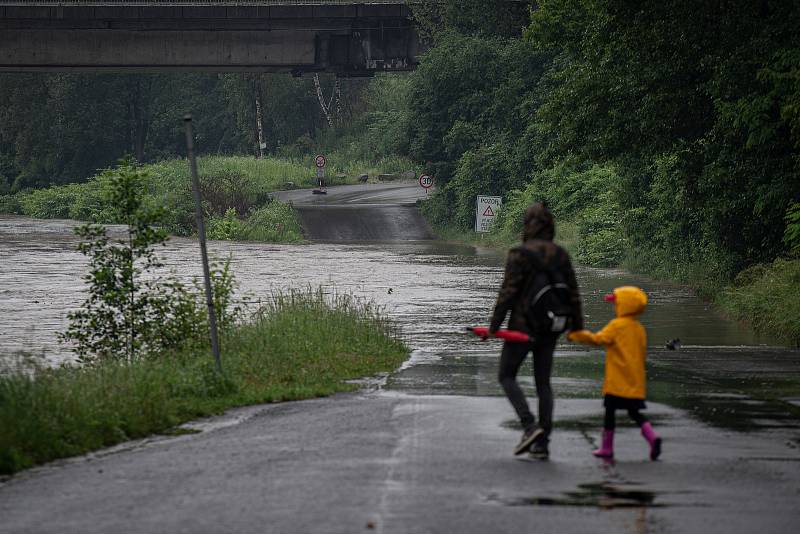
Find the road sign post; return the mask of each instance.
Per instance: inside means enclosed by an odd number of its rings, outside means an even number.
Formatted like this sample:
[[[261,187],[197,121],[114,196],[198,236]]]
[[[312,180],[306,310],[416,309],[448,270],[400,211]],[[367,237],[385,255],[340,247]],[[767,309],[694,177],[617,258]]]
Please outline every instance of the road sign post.
[[[315,156],[316,174],[320,190],[323,190],[325,187],[325,167],[327,163],[326,157],[320,154]]]
[[[432,176],[426,174],[422,174],[419,178],[419,182],[420,186],[424,188],[427,196],[428,191],[433,185],[433,180]]]
[[[477,196],[476,209],[476,216],[475,231],[481,233],[488,232],[496,216],[498,210],[502,204],[502,197],[496,196]]]

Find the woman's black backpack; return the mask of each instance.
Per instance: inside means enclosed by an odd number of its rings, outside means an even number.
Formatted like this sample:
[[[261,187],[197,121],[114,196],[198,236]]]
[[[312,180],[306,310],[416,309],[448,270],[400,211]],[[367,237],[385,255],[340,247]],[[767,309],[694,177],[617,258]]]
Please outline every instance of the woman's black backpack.
[[[537,254],[524,247],[516,248],[530,258],[533,263],[533,270],[523,290],[523,309],[528,327],[532,334],[559,334],[569,329],[571,325],[573,313],[570,287],[566,282],[564,275],[559,270],[544,264],[542,258]]]

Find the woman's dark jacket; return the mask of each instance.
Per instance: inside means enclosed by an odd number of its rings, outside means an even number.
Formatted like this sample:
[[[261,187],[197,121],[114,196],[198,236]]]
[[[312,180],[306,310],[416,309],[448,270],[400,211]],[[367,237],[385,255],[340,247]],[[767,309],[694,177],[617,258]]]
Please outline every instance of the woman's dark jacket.
[[[583,330],[583,317],[579,290],[569,255],[565,250],[552,241],[554,234],[554,226],[551,216],[541,219],[534,219],[526,223],[522,246],[509,251],[507,258],[504,277],[490,321],[490,332],[499,329],[508,311],[512,310],[508,325],[509,329],[531,333],[524,315],[522,295],[527,282],[533,276],[538,257],[543,267],[552,269],[561,273],[570,289],[573,315],[570,330]],[[518,249],[523,247],[536,255],[536,258]]]

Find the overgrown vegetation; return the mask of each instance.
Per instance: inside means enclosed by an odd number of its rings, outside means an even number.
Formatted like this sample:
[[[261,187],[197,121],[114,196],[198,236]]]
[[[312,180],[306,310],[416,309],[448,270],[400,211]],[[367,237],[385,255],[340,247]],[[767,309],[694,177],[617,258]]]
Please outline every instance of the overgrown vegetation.
[[[282,189],[314,185],[314,174],[310,164],[304,166],[288,160],[239,157],[208,157],[198,160],[205,216],[209,219],[210,239],[264,240],[274,242],[302,242],[302,232],[293,210],[288,206],[270,198],[269,193]],[[68,218],[107,224],[124,222],[107,194],[112,169],[100,173],[85,183],[56,186],[45,189],[25,191],[4,197],[8,211],[38,218]],[[161,213],[160,223],[165,230],[175,235],[189,235],[195,232],[195,216],[188,169],[185,160],[171,160],[156,164],[144,165],[138,182],[145,194],[143,204],[153,209],[158,207]]]
[[[202,314],[196,298],[174,276],[166,280],[154,276],[154,270],[162,266],[153,247],[166,244],[167,232],[158,226],[165,210],[145,204],[142,189],[145,173],[124,161],[115,171],[108,170],[101,175],[104,185],[101,198],[111,216],[126,226],[126,232],[117,238],[110,238],[106,226],[89,224],[77,227],[75,232],[83,239],[77,248],[89,258],[89,272],[85,277],[90,293],[80,310],[69,313],[70,326],[63,336],[64,341],[73,342],[80,361],[86,363],[119,360],[130,362],[182,345],[190,340],[199,338],[203,324]]]
[[[743,270],[762,263],[770,271],[789,268],[790,262],[772,262],[794,249],[800,187],[798,107],[800,96],[800,38],[795,30],[800,22],[800,8],[793,2],[698,3],[684,0],[630,4],[610,1],[537,1],[531,13],[499,9],[492,17],[470,18],[467,14],[481,2],[416,2],[434,45],[412,80],[409,117],[410,153],[435,175],[438,190],[424,210],[435,226],[469,233],[473,224],[475,195],[503,195],[505,203],[489,241],[502,242],[518,234],[523,210],[531,201],[546,200],[560,220],[577,229],[574,251],[580,263],[599,266],[616,265],[689,284],[713,299]],[[754,307],[735,312],[758,328],[789,332],[784,325],[753,317]],[[522,36],[508,29],[509,16],[524,30]],[[792,288],[776,283],[775,293]]]
[[[800,324],[797,319],[800,314],[800,259],[778,259],[771,264],[757,264],[739,273],[731,286],[722,291],[718,299],[723,309],[733,317],[748,322],[757,330],[769,332],[800,347]]]
[[[357,389],[345,380],[393,370],[406,358],[407,350],[379,307],[348,295],[327,295],[319,289],[274,294],[266,306],[248,322],[231,328],[221,338],[224,374],[217,374],[208,349],[167,351],[154,358],[138,360],[134,364],[113,360],[98,365],[37,370],[34,374],[23,373],[0,375],[0,473],[12,473],[30,466],[167,430],[193,418],[217,413],[234,406],[310,398]]]
[[[296,215],[290,206],[270,198],[270,192],[317,185],[312,159],[308,156],[303,164],[291,159],[271,158],[258,159],[239,156],[207,156],[198,160],[204,211],[209,227],[209,238],[265,241],[283,243],[298,243],[303,241],[302,232]],[[27,190],[0,197],[0,213],[13,213],[38,218],[65,218],[109,224],[123,222],[105,192],[109,186],[107,169],[83,183],[54,186],[45,189]],[[187,163],[180,158],[144,166],[140,185],[146,193],[144,201],[148,206],[164,208],[161,223],[168,232],[177,235],[191,235],[196,231],[193,201]],[[359,160],[334,159],[328,169],[328,185],[356,183],[359,175],[366,174],[373,177],[384,174],[379,169],[390,169],[399,177],[402,169],[412,168],[408,160],[400,157],[378,159],[375,164]]]
[[[299,243],[303,241],[303,235],[299,220],[296,213],[289,204],[276,201],[271,201],[262,207],[250,209],[244,218],[240,218],[234,208],[229,208],[223,216],[211,216],[207,223],[207,235],[209,239],[255,241],[278,243]]]
[[[254,100],[261,98],[267,154],[306,163],[316,151],[329,155],[329,176],[424,171],[435,176],[436,192],[423,208],[432,225],[449,236],[472,231],[475,195],[501,195],[506,201],[494,231],[482,241],[503,243],[518,235],[522,211],[530,201],[545,199],[569,232],[572,250],[582,264],[616,265],[689,284],[713,299],[742,271],[797,252],[800,191],[800,8],[796,2],[738,0],[722,3],[675,0],[642,3],[577,0],[507,1],[501,0],[409,0],[420,33],[431,47],[414,73],[341,81],[327,75],[298,78],[264,75],[53,76],[15,75],[0,79],[0,95],[12,104],[0,110],[0,193],[18,193],[25,188],[75,181],[128,151],[144,162],[181,155],[177,101],[195,102],[201,153],[257,153]],[[0,210],[97,220],[106,217],[94,191],[70,185],[60,189],[0,197]],[[185,166],[175,159],[182,179],[165,179],[163,190],[153,185],[153,196],[172,208],[171,233],[188,233],[192,225]],[[264,206],[259,199],[235,198],[206,207],[221,235],[241,237],[249,211]],[[260,173],[232,170],[257,184],[258,193],[293,182],[310,184],[313,174],[304,164],[302,178],[271,172],[281,180],[265,188]],[[209,171],[212,184],[238,183],[241,178]],[[139,110],[143,113],[113,114],[113,109]],[[84,97],[98,104],[86,112]]]
[[[89,258],[89,272],[84,278],[88,285],[88,297],[80,309],[69,313],[70,326],[61,336],[62,341],[72,344],[82,364],[93,364],[112,360],[129,362],[156,356],[166,350],[188,347],[199,340],[208,329],[204,300],[198,287],[188,288],[173,275],[159,276],[158,269],[163,266],[155,248],[166,243],[168,235],[160,224],[165,215],[165,209],[147,204],[142,185],[148,176],[145,170],[123,161],[118,168],[103,172],[104,187],[100,197],[115,220],[125,225],[124,232],[111,236],[105,226],[92,223],[76,227],[75,231],[82,239],[77,249]],[[240,306],[231,306],[234,283],[229,261],[221,265],[211,264],[211,276],[214,304],[218,312],[218,324],[223,330],[233,325],[243,312]]]
[[[315,397],[355,388],[345,380],[392,370],[406,357],[408,351],[379,307],[348,295],[326,294],[319,288],[275,293],[248,321],[243,321],[243,310],[231,303],[235,282],[227,264],[213,275],[213,298],[222,340],[223,372],[216,369],[209,354],[207,313],[198,287],[193,293],[170,277],[159,277],[151,270],[159,265],[155,247],[164,243],[168,235],[156,225],[164,210],[148,207],[141,183],[147,177],[141,169],[124,162],[118,169],[104,173],[104,198],[128,228],[119,238],[109,238],[105,227],[91,223],[76,230],[84,238],[78,248],[90,257],[88,298],[81,309],[70,314],[71,323],[63,339],[74,343],[83,365],[33,369],[29,372],[15,371],[0,375],[0,473],[12,473],[36,464],[166,430],[194,417],[211,414],[238,405]]]

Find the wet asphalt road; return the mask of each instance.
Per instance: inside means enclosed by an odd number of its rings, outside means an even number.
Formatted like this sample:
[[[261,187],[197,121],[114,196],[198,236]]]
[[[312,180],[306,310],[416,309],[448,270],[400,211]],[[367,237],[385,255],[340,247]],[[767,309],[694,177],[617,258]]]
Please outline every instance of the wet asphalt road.
[[[715,429],[686,417],[685,413],[659,405],[651,408],[665,441],[663,461],[649,462],[645,444],[635,428],[621,426],[617,435],[617,464],[607,465],[589,455],[596,435],[593,420],[599,409],[595,400],[560,399],[555,410],[562,427],[554,433],[550,462],[514,458],[510,451],[519,433],[507,426],[510,409],[502,398],[410,395],[378,392],[236,410],[211,422],[203,433],[173,438],[157,438],[23,473],[0,488],[0,531],[17,533],[198,532],[341,533],[558,532],[571,533],[795,533],[798,523],[798,454],[778,438]]]
[[[589,455],[599,434],[601,353],[565,345],[558,347],[554,375],[557,423],[549,463],[515,458],[510,451],[518,437],[510,408],[495,383],[497,343],[479,343],[458,332],[460,325],[483,322],[501,274],[502,257],[490,251],[437,243],[394,240],[390,243],[314,245],[310,248],[212,242],[212,250],[234,253],[234,270],[247,290],[255,291],[266,278],[280,284],[324,282],[379,301],[398,322],[413,351],[408,363],[369,391],[310,401],[245,408],[194,425],[201,433],[174,437],[157,437],[28,471],[0,484],[0,532],[514,532],[796,532],[800,523],[800,425],[798,419],[800,360],[799,352],[770,347],[741,327],[721,319],[684,290],[613,271],[583,269],[578,273],[590,326],[602,325],[608,311],[595,298],[620,282],[641,284],[653,298],[645,320],[651,336],[649,414],[665,439],[663,461],[650,462],[638,430],[619,424],[616,465],[607,465]],[[13,220],[9,230],[0,228],[0,244],[16,266],[30,256],[39,259],[14,272],[1,274],[6,315],[60,321],[30,302],[56,294],[67,307],[75,295],[53,291],[76,273],[75,254],[65,251],[70,240],[54,222],[49,233],[33,235],[26,221]],[[377,191],[355,189],[321,202],[374,203],[363,196],[375,194],[390,205],[409,203],[418,190]],[[177,240],[167,263],[182,271],[193,242]],[[676,335],[690,341],[682,352],[665,352],[662,339]],[[528,368],[519,376],[524,387],[532,391]],[[32,297],[15,290],[21,283],[35,291]],[[58,272],[51,288],[42,273]]]
[[[425,240],[433,237],[427,221],[420,215],[415,202],[425,198],[426,192],[415,182],[391,182],[383,184],[369,184],[334,186],[325,189],[325,194],[309,194],[308,190],[281,191],[272,195],[281,200],[291,203],[299,215],[306,237],[316,242],[383,242]]]

